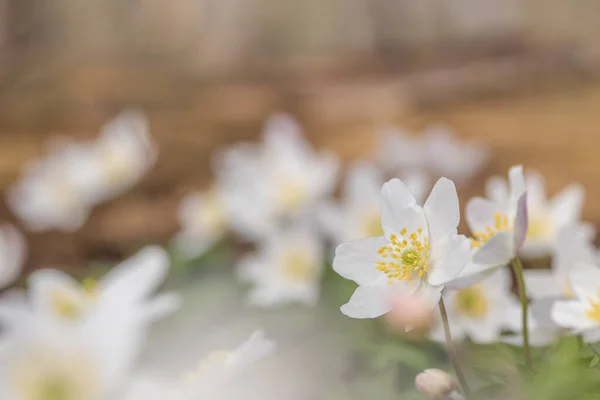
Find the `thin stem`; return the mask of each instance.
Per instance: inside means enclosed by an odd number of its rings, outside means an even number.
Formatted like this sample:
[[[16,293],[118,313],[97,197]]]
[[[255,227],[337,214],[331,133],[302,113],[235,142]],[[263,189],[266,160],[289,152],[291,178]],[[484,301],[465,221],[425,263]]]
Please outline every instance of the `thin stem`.
[[[447,312],[444,303],[443,298],[441,298],[439,302],[439,307],[444,329],[447,349],[449,356],[458,379],[464,395],[467,400],[471,397],[471,392],[469,388],[464,375],[460,366],[455,348],[453,342],[451,335]]]
[[[520,260],[518,256],[515,256],[512,261],[512,266],[516,276],[518,292],[521,304],[522,312],[523,341],[523,349],[526,367],[530,370],[532,370],[531,354],[530,350],[529,341],[528,316],[528,302],[525,285],[523,274],[523,268]]]

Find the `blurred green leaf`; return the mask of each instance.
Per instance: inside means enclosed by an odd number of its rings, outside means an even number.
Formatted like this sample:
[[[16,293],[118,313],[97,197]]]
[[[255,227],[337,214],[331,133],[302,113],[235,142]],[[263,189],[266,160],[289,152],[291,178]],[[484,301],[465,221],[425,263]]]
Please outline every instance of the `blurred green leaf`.
[[[590,363],[590,367],[595,367],[600,361],[600,357],[596,356],[594,356]]]

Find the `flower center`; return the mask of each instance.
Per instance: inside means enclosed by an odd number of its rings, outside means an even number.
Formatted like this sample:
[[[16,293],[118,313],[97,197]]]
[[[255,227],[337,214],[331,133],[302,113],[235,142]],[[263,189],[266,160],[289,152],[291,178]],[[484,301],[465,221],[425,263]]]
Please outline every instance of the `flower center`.
[[[378,254],[384,259],[391,259],[389,260],[378,260],[375,267],[386,274],[389,279],[389,283],[393,283],[394,279],[412,281],[415,276],[421,277],[427,272],[427,268],[429,264],[429,245],[427,236],[422,235],[423,230],[420,228],[415,232],[408,232],[406,228],[402,228],[400,232],[400,237],[394,233],[389,236],[389,244],[383,246],[378,249]]]
[[[457,313],[476,319],[480,318],[486,315],[489,307],[488,301],[482,289],[479,285],[473,285],[456,291],[454,305]]]
[[[282,264],[282,272],[285,279],[290,282],[300,282],[298,283],[309,281],[314,275],[316,270],[314,264],[308,254],[305,252],[293,249],[295,250],[288,251],[283,257]]]
[[[489,225],[485,226],[484,231],[479,231],[473,232],[473,236],[471,239],[471,248],[478,248],[480,247],[495,234],[502,231],[510,231],[514,229],[513,225],[513,221],[511,220],[506,212],[498,211],[494,213],[494,226]]]
[[[305,185],[300,182],[295,182],[285,181],[280,187],[278,193],[278,198],[281,204],[285,210],[291,211],[295,211],[299,209],[305,202],[307,197],[307,189]]]
[[[225,231],[227,226],[227,218],[222,204],[217,195],[213,194],[209,194],[207,197],[206,202],[204,207],[200,208],[198,218],[200,224],[205,227],[208,232],[216,234],[219,234]]]
[[[112,184],[118,184],[127,180],[132,175],[132,169],[128,160],[117,151],[109,148],[101,149],[100,158],[101,165],[108,182]]]
[[[539,215],[529,214],[528,221],[527,238],[541,238],[549,236],[551,233],[551,227],[548,219],[540,217]]]
[[[60,287],[55,288],[50,294],[50,302],[51,308],[57,316],[64,319],[73,320],[78,319],[83,313],[87,306],[93,299],[96,293],[96,282],[92,279],[85,279],[81,285],[81,291],[75,291],[71,289]]]
[[[588,301],[589,306],[585,311],[587,316],[591,319],[600,322],[600,301],[591,297],[588,297],[587,301]]]
[[[381,225],[381,221],[380,212],[378,211],[365,213],[361,221],[361,229],[365,237],[373,237],[382,236],[383,232]]]

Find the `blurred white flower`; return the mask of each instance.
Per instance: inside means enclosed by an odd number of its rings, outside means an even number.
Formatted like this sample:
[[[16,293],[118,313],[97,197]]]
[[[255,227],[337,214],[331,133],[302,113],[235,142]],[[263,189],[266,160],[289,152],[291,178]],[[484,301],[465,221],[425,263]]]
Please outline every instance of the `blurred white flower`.
[[[318,299],[324,259],[323,243],[317,232],[301,223],[284,229],[272,232],[259,242],[257,252],[240,259],[237,268],[237,274],[240,279],[250,282],[254,285],[249,294],[249,303],[258,306],[273,306],[293,302],[299,302],[314,305]]]
[[[398,177],[411,192],[414,196],[417,204],[421,205],[430,191],[432,186],[432,182],[429,175],[422,170],[410,170],[402,172]]]
[[[373,165],[363,162],[356,162],[350,167],[344,183],[342,197],[339,204],[329,201],[321,207],[319,216],[324,229],[336,244],[355,239],[382,235],[380,208],[380,199],[381,187],[384,182],[382,175]]]
[[[600,268],[590,269],[592,268],[571,273],[570,278],[573,294],[573,298],[565,300],[558,300],[554,302],[551,312],[552,319],[558,326],[569,329],[572,333],[581,334],[586,342],[597,342],[600,338]]]
[[[264,332],[259,330],[252,333],[249,339],[248,339],[236,348],[232,350],[215,351],[210,353],[199,362],[194,370],[189,372],[184,375],[182,390],[185,398],[190,400],[200,398],[201,393],[205,395],[211,392],[217,390],[224,385],[262,358],[271,353],[275,348],[275,343],[265,337]]]
[[[446,306],[451,333],[454,340],[461,340],[468,336],[473,342],[485,344],[499,341],[502,330],[507,327],[507,319],[513,315],[507,315],[507,310],[520,304],[511,292],[511,283],[510,274],[507,269],[498,269],[481,281],[457,290],[445,289],[442,293]],[[443,327],[438,313],[438,319],[436,326],[431,333],[432,339],[441,342],[445,341]]]
[[[143,373],[138,373],[130,379],[130,381],[121,400],[184,400],[184,398],[180,385],[173,383],[159,375],[154,373],[145,372]]]
[[[571,272],[590,268],[597,269],[597,252],[593,244],[595,233],[592,226],[581,224],[562,227],[557,235],[557,242],[551,270],[543,269],[530,269],[524,270],[524,276],[529,296],[533,298],[556,297],[572,297],[573,293],[569,278]]]
[[[188,257],[192,257],[199,256],[224,236],[228,227],[229,218],[226,206],[226,198],[218,184],[214,184],[212,188],[204,192],[197,192],[184,197],[180,205],[178,212],[178,218],[181,231],[175,236],[174,240],[175,246]]]
[[[0,226],[0,289],[12,284],[18,277],[21,272],[24,260],[26,256],[27,247],[24,236],[15,228],[11,225],[5,224]]]
[[[381,219],[384,236],[362,239],[342,244],[337,247],[333,267],[335,271],[345,278],[353,280],[359,285],[349,301],[340,310],[345,314],[354,318],[375,318],[390,311],[390,297],[394,292],[408,295],[417,291],[429,301],[432,308],[438,301],[444,284],[458,276],[469,261],[470,253],[469,241],[463,235],[457,235],[457,228],[460,217],[458,197],[453,182],[442,177],[433,188],[423,207],[417,205],[413,195],[400,180],[394,179],[383,185],[381,194],[382,200],[382,214]]]
[[[69,275],[59,270],[45,269],[33,272],[28,279],[31,308],[37,317],[61,325],[78,325],[107,314],[113,314],[110,318],[119,319],[119,313],[134,315],[141,324],[147,324],[175,310],[179,303],[179,298],[173,294],[165,294],[151,298],[152,293],[163,283],[167,273],[169,261],[166,251],[157,246],[149,246],[115,267],[99,282],[87,280],[81,284]]]
[[[21,219],[28,229],[35,231],[58,229],[69,231],[76,231],[84,224],[93,206],[119,195],[138,182],[154,163],[156,158],[156,152],[147,135],[147,123],[143,115],[136,112],[125,112],[106,125],[98,139],[92,142],[76,143],[67,139],[56,139],[51,145],[51,150],[43,159],[26,167],[23,177],[8,192],[7,202],[12,211]]]
[[[546,346],[551,344],[567,333],[566,329],[559,326],[551,319],[551,310],[556,298],[535,299],[529,304],[528,317],[529,345],[534,346]],[[507,317],[507,324],[506,328],[515,334],[502,337],[503,342],[516,346],[523,346],[522,327],[522,312],[520,304],[516,304],[507,309],[506,313]]]
[[[549,200],[546,195],[543,177],[536,171],[528,171],[525,177],[525,184],[527,192],[528,226],[526,241],[519,252],[524,258],[537,258],[547,256],[552,254],[558,242],[557,235],[561,228],[568,225],[572,225],[578,222],[581,216],[584,197],[584,188],[578,184],[570,184]],[[506,181],[500,177],[492,177],[486,183],[486,195],[498,204],[507,205],[510,200]]]
[[[433,124],[425,128],[421,134],[415,135],[402,130],[389,130],[384,132],[379,151],[378,158],[386,170],[394,174],[406,170],[425,170],[436,176],[446,176],[460,184],[465,182],[481,171],[489,159],[489,150],[479,143],[462,141],[456,138],[448,128],[438,124]]]
[[[338,159],[333,153],[325,152],[316,153],[303,138],[300,128],[292,118],[286,115],[278,115],[269,119],[266,124],[262,144],[242,143],[227,150],[218,157],[216,165],[216,174],[227,196],[227,203],[231,213],[230,223],[237,232],[251,239],[261,238],[279,224],[282,219],[295,217],[313,209],[323,199],[330,195],[334,188],[338,170]]]
[[[465,270],[465,274],[471,274],[503,266],[507,264],[514,258],[524,242],[527,228],[527,210],[525,185],[521,166],[514,166],[509,170],[510,192],[507,202],[499,203],[493,200],[476,197],[468,202],[466,208],[466,219],[473,236],[471,243],[473,248],[472,263]]]

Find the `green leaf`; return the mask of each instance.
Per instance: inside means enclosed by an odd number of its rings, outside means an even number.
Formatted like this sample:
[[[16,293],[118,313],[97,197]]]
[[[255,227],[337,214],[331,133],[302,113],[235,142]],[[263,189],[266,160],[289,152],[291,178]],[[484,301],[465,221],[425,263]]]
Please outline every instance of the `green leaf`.
[[[600,357],[596,356],[594,356],[590,363],[590,367],[592,367],[592,368],[596,366],[600,361]]]

